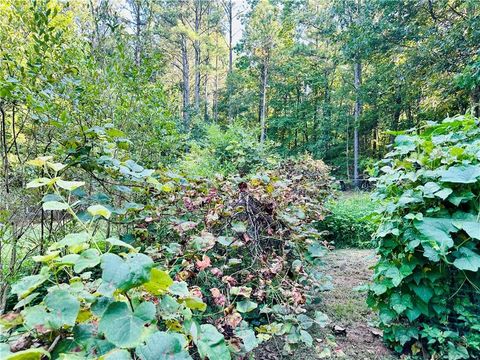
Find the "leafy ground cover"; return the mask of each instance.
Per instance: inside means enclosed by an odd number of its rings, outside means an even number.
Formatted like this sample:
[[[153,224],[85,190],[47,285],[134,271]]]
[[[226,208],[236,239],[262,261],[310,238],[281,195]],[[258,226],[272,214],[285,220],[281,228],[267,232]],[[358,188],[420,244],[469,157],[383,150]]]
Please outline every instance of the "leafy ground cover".
[[[56,359],[92,359],[138,358],[143,360],[204,358],[225,359],[245,356],[262,342],[278,336],[283,338],[283,353],[291,353],[301,345],[313,346],[312,330],[326,325],[326,315],[320,311],[307,312],[307,307],[325,286],[326,280],[317,266],[325,251],[320,234],[313,225],[324,216],[322,201],[329,192],[330,179],[328,169],[322,162],[307,158],[284,162],[276,169],[246,178],[218,179],[215,183],[201,178],[191,179],[170,173],[156,174],[132,162],[118,169],[132,181],[132,173],[141,179],[136,186],[136,204],[130,201],[122,204],[106,195],[89,194],[85,181],[67,180],[64,165],[47,156],[29,162],[42,176],[31,180],[26,187],[32,191],[42,190],[42,211],[63,213],[68,231],[49,243],[44,252],[32,257],[41,270],[12,283],[11,290],[18,302],[0,319],[3,331],[1,349],[6,359],[39,359],[44,356]],[[117,235],[99,231],[103,222],[128,225]]]

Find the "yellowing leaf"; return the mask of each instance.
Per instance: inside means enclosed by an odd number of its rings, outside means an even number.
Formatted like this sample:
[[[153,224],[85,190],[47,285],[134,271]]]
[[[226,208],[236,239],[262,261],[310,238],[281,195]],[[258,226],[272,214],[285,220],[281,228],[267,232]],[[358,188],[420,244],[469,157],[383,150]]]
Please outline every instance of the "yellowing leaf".
[[[90,310],[88,310],[84,309],[79,312],[76,321],[78,323],[82,323],[88,320],[92,317],[92,314]]]
[[[167,272],[154,268],[151,271],[151,276],[150,281],[144,284],[145,289],[150,293],[154,295],[159,295],[165,293],[169,287],[173,284],[173,281]]]
[[[59,172],[60,171],[66,167],[66,165],[56,162],[57,163],[47,162],[47,166],[54,170],[55,172]]]
[[[45,177],[41,177],[43,178],[38,178],[33,180],[28,183],[27,182],[26,188],[36,188],[44,186],[49,184],[52,179],[47,178]]]
[[[86,183],[82,181],[67,181],[59,179],[56,183],[58,186],[69,191],[75,190],[75,189],[84,185]]]
[[[194,297],[190,297],[182,300],[185,304],[186,306],[192,310],[206,311],[207,306],[200,298]]]
[[[111,215],[111,211],[102,205],[93,205],[89,207],[88,206],[87,211],[93,216],[101,216],[107,219],[109,219]]]
[[[33,256],[32,259],[36,262],[47,262],[56,258],[57,258],[60,252],[61,251],[54,251],[43,255]]]
[[[66,203],[61,202],[57,201],[48,201],[44,203],[43,202],[42,208],[43,206],[43,210],[48,211],[48,210],[52,211],[57,210],[65,210],[69,208],[69,205]]]
[[[47,161],[52,159],[54,157],[50,156],[46,156],[42,157],[38,157],[35,159],[28,161],[27,164],[38,167],[41,167],[46,164]]]

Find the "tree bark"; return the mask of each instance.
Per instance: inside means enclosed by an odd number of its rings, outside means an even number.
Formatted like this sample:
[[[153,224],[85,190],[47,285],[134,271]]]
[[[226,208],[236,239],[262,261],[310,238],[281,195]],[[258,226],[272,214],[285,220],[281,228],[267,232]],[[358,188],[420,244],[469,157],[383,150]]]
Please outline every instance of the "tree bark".
[[[182,63],[182,95],[183,109],[182,107],[183,114],[184,130],[188,132],[190,124],[190,98],[189,75],[189,61],[188,56],[187,43],[185,35],[181,35],[181,41]]]
[[[359,138],[359,125],[362,108],[362,105],[360,95],[360,89],[362,81],[361,77],[362,67],[360,61],[356,60],[358,61],[354,65],[354,76],[355,96],[354,119],[354,139],[353,150],[354,154],[353,179],[355,188],[359,188]]]
[[[266,136],[266,111],[267,99],[266,101],[267,93],[268,70],[268,59],[263,65],[261,75],[262,80],[261,91],[261,95],[260,118],[261,132],[260,141],[262,144],[265,142]]]
[[[200,43],[199,36],[201,23],[202,11],[202,0],[195,0],[195,33],[194,50],[195,54],[194,58],[195,64],[195,74],[194,97],[195,111],[198,115],[200,111],[200,98],[201,76],[200,70],[201,54]]]

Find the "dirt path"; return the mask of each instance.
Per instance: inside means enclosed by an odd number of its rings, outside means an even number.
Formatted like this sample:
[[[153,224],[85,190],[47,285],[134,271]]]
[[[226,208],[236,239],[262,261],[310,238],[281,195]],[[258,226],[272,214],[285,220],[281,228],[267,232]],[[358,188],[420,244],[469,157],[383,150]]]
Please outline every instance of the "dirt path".
[[[319,310],[325,312],[332,321],[331,326],[319,335],[324,336],[319,339],[316,354],[312,359],[325,358],[337,358],[361,360],[366,359],[396,359],[389,350],[384,346],[378,329],[374,327],[376,315],[370,311],[365,302],[366,295],[352,289],[368,282],[371,278],[372,272],[370,268],[375,262],[375,256],[373,250],[342,249],[333,251],[326,256],[323,272],[331,277],[333,289],[322,294],[322,302],[317,305]]]
[[[311,334],[314,339],[314,346],[308,348],[304,347],[287,356],[281,354],[281,344],[276,345],[272,342],[264,343],[255,354],[255,359],[262,360],[303,360],[326,359],[363,360],[393,360],[398,358],[387,349],[383,343],[380,331],[375,328],[376,316],[366,305],[366,294],[358,292],[353,288],[367,283],[371,280],[372,272],[370,268],[376,262],[374,250],[343,249],[330,252],[324,258],[325,263],[320,270],[331,278],[332,289],[321,293],[319,297],[319,302],[311,306],[310,310],[317,310],[327,314],[332,322],[324,329],[315,331]]]

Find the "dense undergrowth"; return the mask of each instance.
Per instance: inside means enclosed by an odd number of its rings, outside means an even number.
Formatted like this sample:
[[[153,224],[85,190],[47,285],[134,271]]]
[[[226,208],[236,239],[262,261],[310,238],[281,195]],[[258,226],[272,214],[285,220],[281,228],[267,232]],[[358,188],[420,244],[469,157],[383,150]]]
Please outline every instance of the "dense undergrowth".
[[[352,192],[338,195],[337,197],[330,200],[325,204],[328,212],[324,220],[318,223],[318,229],[321,231],[327,231],[326,238],[333,245],[337,248],[346,248],[350,247],[361,248],[374,248],[376,243],[371,239],[375,229],[375,225],[371,218],[371,216],[376,207],[375,203],[370,200],[371,194],[366,192]]]
[[[376,234],[379,241],[378,253],[381,259],[375,267],[374,284],[370,287],[369,304],[380,312],[380,324],[384,331],[385,340],[398,351],[425,358],[440,359],[476,359],[480,357],[480,236],[479,207],[480,185],[480,124],[478,120],[469,116],[458,116],[439,123],[430,123],[421,129],[421,135],[409,132],[397,136],[392,150],[378,168],[379,175],[376,196],[383,203],[378,213],[381,224]]]
[[[325,326],[328,320],[323,313],[306,314],[306,306],[327,281],[316,267],[324,252],[323,241],[314,224],[326,213],[322,203],[329,195],[330,180],[327,167],[321,162],[307,158],[283,162],[269,170],[241,177],[219,175],[211,179],[146,169],[132,160],[115,139],[121,134],[111,128],[103,129],[97,127],[90,132],[93,143],[89,157],[80,151],[63,164],[50,157],[40,157],[29,162],[31,175],[38,174],[27,185],[27,191],[40,201],[42,216],[48,216],[60,226],[46,238],[41,248],[33,248],[33,256],[11,287],[12,296],[7,304],[9,312],[1,317],[2,335],[1,355],[6,359],[40,359],[43,355],[56,359],[187,359],[191,358],[228,359],[248,354],[261,342],[275,336],[284,336],[286,353],[300,344],[312,345],[313,339],[308,330],[314,326]],[[78,181],[81,173],[93,171],[97,174],[91,181]]]

